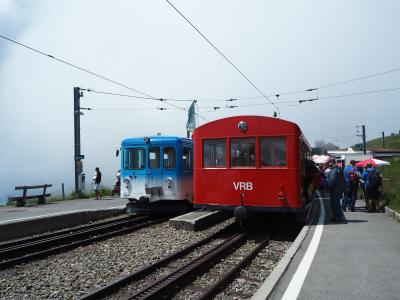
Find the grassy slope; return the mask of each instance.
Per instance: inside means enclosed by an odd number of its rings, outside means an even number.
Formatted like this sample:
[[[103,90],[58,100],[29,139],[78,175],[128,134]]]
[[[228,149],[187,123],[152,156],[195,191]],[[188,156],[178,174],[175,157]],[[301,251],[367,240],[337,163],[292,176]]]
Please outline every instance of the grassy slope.
[[[400,213],[400,157],[395,157],[397,158],[385,159],[384,160],[390,161],[391,165],[386,167],[382,170],[382,174],[384,179],[383,184],[383,199],[387,204],[391,208]],[[385,148],[390,149],[400,149],[400,135],[397,135],[385,137]],[[382,148],[382,142],[381,137],[367,142],[367,149],[376,148]]]
[[[400,135],[397,134],[397,135],[385,137],[385,148],[388,149],[400,149]],[[371,140],[367,142],[366,143],[366,147],[368,150],[372,148],[382,148],[382,139],[380,138],[376,138],[378,139]]]
[[[382,173],[384,179],[383,184],[383,198],[389,207],[395,210],[400,213],[400,157],[395,157],[397,158],[392,158],[387,161],[390,161],[391,165],[387,167],[385,167]]]

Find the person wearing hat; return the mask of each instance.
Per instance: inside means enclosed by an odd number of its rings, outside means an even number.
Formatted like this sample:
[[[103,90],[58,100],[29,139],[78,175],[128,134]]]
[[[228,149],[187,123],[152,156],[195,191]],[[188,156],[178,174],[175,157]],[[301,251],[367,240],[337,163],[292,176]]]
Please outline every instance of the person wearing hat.
[[[336,163],[334,158],[330,158],[329,162],[329,166],[331,170],[329,174],[329,182],[330,202],[333,214],[332,222],[344,222],[346,221],[343,213],[341,207],[340,201],[343,195],[345,187],[344,176],[343,171]]]

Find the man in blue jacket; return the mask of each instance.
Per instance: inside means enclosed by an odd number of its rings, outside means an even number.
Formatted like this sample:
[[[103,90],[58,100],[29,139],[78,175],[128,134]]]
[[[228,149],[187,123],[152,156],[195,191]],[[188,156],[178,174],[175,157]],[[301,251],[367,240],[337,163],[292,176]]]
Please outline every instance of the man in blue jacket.
[[[339,168],[336,163],[334,158],[330,158],[329,162],[329,166],[331,170],[329,174],[329,182],[330,200],[331,206],[334,216],[332,219],[332,222],[344,222],[346,221],[343,213],[341,207],[340,201],[343,195],[345,187],[344,176],[342,168]]]
[[[355,166],[355,161],[351,159],[350,164],[351,165],[346,166],[344,170],[345,186],[345,194],[343,199],[342,206],[343,211],[346,211],[347,206],[353,213],[355,210],[355,204],[357,196],[359,181],[359,177],[360,179],[361,175],[357,168]]]
[[[367,199],[367,204],[368,202],[367,208],[369,212],[379,211],[379,190],[382,184],[382,180],[381,176],[377,170],[373,167],[371,163],[368,163],[362,175],[362,180],[363,178]]]

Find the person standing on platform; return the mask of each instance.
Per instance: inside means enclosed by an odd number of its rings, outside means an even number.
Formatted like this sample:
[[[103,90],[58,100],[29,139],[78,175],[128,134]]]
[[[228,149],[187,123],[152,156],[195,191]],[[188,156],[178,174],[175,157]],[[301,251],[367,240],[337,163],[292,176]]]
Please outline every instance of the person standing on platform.
[[[329,184],[330,200],[332,211],[334,215],[331,222],[344,222],[346,221],[342,211],[340,201],[343,195],[344,190],[345,186],[343,170],[337,165],[334,158],[330,158],[329,162],[329,166],[331,170],[329,176]]]
[[[353,212],[355,211],[355,204],[357,196],[359,181],[359,177],[360,179],[361,175],[357,168],[355,166],[355,161],[351,159],[350,164],[351,165],[346,166],[344,170],[345,186],[345,195],[343,199],[342,208],[345,212],[347,207],[348,208]]]
[[[102,175],[98,167],[95,168],[95,173],[93,177],[93,190],[95,191],[96,199],[97,200],[101,199],[101,196],[99,190],[99,186],[101,181],[101,177]]]
[[[323,197],[326,190],[329,194],[329,180],[330,172],[331,170],[329,166],[329,162],[325,163],[324,162],[322,169],[323,167],[323,183],[322,181],[323,189]]]
[[[378,171],[373,167],[371,163],[368,163],[362,175],[362,178],[364,182],[366,192],[367,202],[367,206],[368,212],[380,211],[379,210],[379,189],[381,188],[382,182],[382,178]]]

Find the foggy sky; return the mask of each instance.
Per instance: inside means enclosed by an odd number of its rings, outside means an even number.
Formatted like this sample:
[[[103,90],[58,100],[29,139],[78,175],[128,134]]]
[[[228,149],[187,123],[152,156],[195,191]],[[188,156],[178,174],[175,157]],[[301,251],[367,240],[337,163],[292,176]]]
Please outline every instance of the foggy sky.
[[[224,99],[259,96],[258,92],[225,61],[163,0],[135,1],[22,1],[0,0],[0,33],[18,41],[157,97],[183,99],[199,99],[200,115],[209,121],[232,115],[251,114],[272,116],[274,109],[262,98],[230,102],[229,105],[266,104],[261,106],[252,106],[214,111],[201,107],[225,106],[226,102],[206,101],[201,99]],[[399,17],[400,1],[288,1],[284,2],[224,0],[191,1],[175,0],[174,4],[259,88],[267,95],[272,95],[318,87],[400,67]],[[15,185],[52,183],[56,193],[64,181],[69,193],[74,189],[73,87],[91,88],[95,90],[126,94],[136,93],[74,69],[0,39],[0,200],[11,194]],[[81,119],[81,135],[84,170],[90,179],[97,165],[103,173],[105,184],[111,186],[120,163],[113,153],[123,138],[156,134],[184,136],[187,112],[175,109],[156,110],[156,106],[169,107],[153,101],[109,96],[85,92],[81,106],[95,109],[85,112]],[[320,139],[345,147],[358,142],[355,125],[366,125],[368,139],[398,131],[399,91],[306,102],[300,105],[294,103],[280,105],[281,118],[298,123],[311,144]],[[374,90],[400,87],[400,71],[385,75],[311,92],[280,96],[277,102],[339,95]],[[172,102],[187,109],[191,102]],[[105,108],[126,110],[100,110]],[[200,124],[207,122],[199,118]]]

